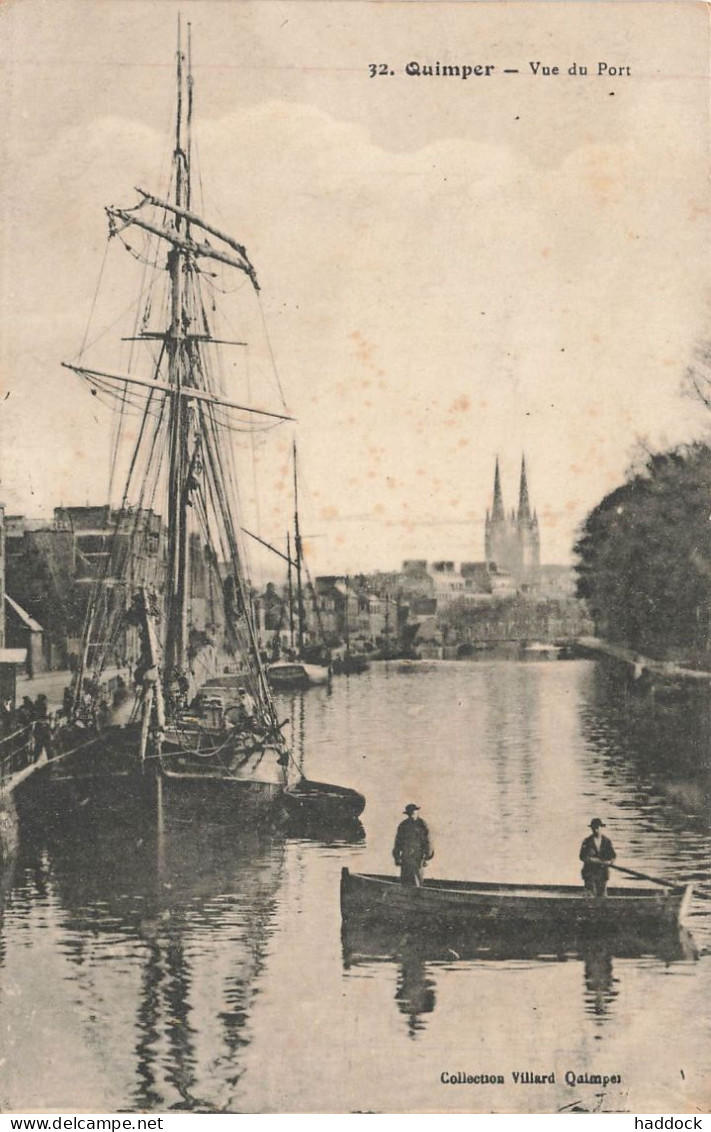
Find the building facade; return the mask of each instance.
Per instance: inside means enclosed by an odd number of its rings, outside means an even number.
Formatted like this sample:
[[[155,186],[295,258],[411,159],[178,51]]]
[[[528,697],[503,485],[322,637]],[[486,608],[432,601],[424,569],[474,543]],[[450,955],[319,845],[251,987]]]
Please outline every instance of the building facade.
[[[126,602],[126,591],[145,584],[160,590],[165,574],[164,530],[160,517],[148,509],[118,514],[106,505],[56,508],[52,520],[38,520],[8,515],[6,525],[6,589],[12,601],[7,625],[27,649],[35,670],[63,668],[79,658],[88,603],[98,587],[101,591],[104,615]],[[131,652],[125,637],[135,632],[127,627],[116,646],[117,660]],[[38,631],[42,633],[42,661],[37,653]],[[98,648],[104,644],[97,638],[92,644]],[[119,584],[125,576],[127,585]]]

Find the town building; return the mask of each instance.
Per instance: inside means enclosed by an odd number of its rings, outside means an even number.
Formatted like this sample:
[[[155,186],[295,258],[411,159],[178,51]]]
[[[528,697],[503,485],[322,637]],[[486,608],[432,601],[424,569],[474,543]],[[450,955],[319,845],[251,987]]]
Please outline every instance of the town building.
[[[27,649],[30,667],[34,672],[65,667],[78,660],[88,604],[97,586],[101,586],[107,613],[116,602],[126,601],[126,589],[146,584],[159,590],[165,577],[165,542],[163,525],[159,516],[149,509],[117,513],[107,505],[55,508],[53,518],[40,520],[8,515],[6,526],[6,588],[11,602],[4,602],[14,643]],[[128,651],[124,637],[116,641],[116,662]]]
[[[350,577],[338,575],[316,577],[312,597],[313,615],[320,623],[320,629],[325,638],[334,643],[348,639],[362,643],[376,641],[387,629],[389,599],[386,593],[380,593],[372,586],[371,579],[364,576]],[[395,609],[393,602],[393,617]]]
[[[23,647],[13,647],[6,630],[6,599],[5,588],[6,566],[5,515],[5,505],[0,503],[0,703],[5,704],[10,703],[14,707],[16,695],[16,679],[19,670],[24,666],[27,654]]]

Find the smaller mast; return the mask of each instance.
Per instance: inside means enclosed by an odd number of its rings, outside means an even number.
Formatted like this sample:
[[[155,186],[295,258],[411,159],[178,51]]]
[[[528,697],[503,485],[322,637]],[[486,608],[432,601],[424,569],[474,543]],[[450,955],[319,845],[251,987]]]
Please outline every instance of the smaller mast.
[[[295,537],[296,572],[297,596],[297,618],[298,648],[299,656],[303,656],[305,628],[305,613],[303,596],[302,573],[302,542],[299,523],[298,492],[297,463],[297,453],[296,444],[294,440],[293,447],[294,503],[295,507],[294,519]]]
[[[349,615],[349,576],[348,573],[345,577],[345,623],[344,627],[345,631],[345,643],[346,655],[350,656],[350,638]]]
[[[289,634],[290,648],[293,653],[294,645],[294,603],[293,586],[291,549],[290,532],[287,530],[287,550],[288,572],[288,598],[289,620]]]
[[[179,246],[172,246],[168,254],[168,270],[170,278],[170,325],[166,341],[169,361],[169,383],[178,395],[170,397],[169,440],[168,559],[168,571],[166,595],[166,638],[164,678],[168,687],[185,665],[187,641],[188,541],[187,534],[188,479],[186,472],[189,462],[188,448],[189,416],[181,394],[184,386],[193,384],[184,380],[188,373],[184,336],[189,323],[185,276],[189,266],[187,253]],[[183,144],[183,105],[184,83],[180,15],[178,19],[177,80],[177,102],[173,159],[175,205],[181,209],[188,190],[190,173]],[[189,240],[189,224],[180,216],[176,216],[175,228],[179,237],[183,231]]]
[[[187,172],[185,188],[185,209],[188,214],[191,208],[191,197],[192,193],[190,171],[191,166],[192,136],[193,90],[192,60],[191,53],[191,23],[187,22],[187,68],[186,89],[187,97],[186,130],[185,159]],[[189,236],[190,220],[187,216],[187,232]]]
[[[385,616],[384,631],[386,655],[386,659],[389,659],[390,643],[390,596],[389,591],[386,590],[385,601]]]

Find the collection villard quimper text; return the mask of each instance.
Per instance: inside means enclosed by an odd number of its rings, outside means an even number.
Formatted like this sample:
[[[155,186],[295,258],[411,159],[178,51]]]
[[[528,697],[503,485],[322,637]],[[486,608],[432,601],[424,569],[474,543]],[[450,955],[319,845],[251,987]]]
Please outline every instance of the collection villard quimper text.
[[[506,1079],[502,1073],[470,1073],[463,1071],[450,1072],[445,1070],[440,1075],[441,1084],[461,1085],[505,1085]],[[586,1085],[605,1086],[622,1084],[621,1074],[605,1074],[577,1073],[572,1070],[566,1070],[562,1078],[569,1087],[577,1087]],[[518,1070],[508,1073],[509,1080],[516,1085],[554,1085],[556,1081],[556,1071],[545,1073]]]

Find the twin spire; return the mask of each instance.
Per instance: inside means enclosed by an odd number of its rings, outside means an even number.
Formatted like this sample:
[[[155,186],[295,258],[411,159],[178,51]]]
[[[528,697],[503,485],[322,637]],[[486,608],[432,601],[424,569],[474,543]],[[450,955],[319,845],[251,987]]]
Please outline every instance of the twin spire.
[[[525,455],[523,455],[521,463],[518,510],[517,514],[513,512],[511,516],[515,521],[531,524],[537,522],[537,514],[531,512],[530,500],[528,487]],[[495,465],[493,504],[491,514],[486,516],[492,522],[505,521],[506,517],[501,486],[499,460],[497,455]]]

